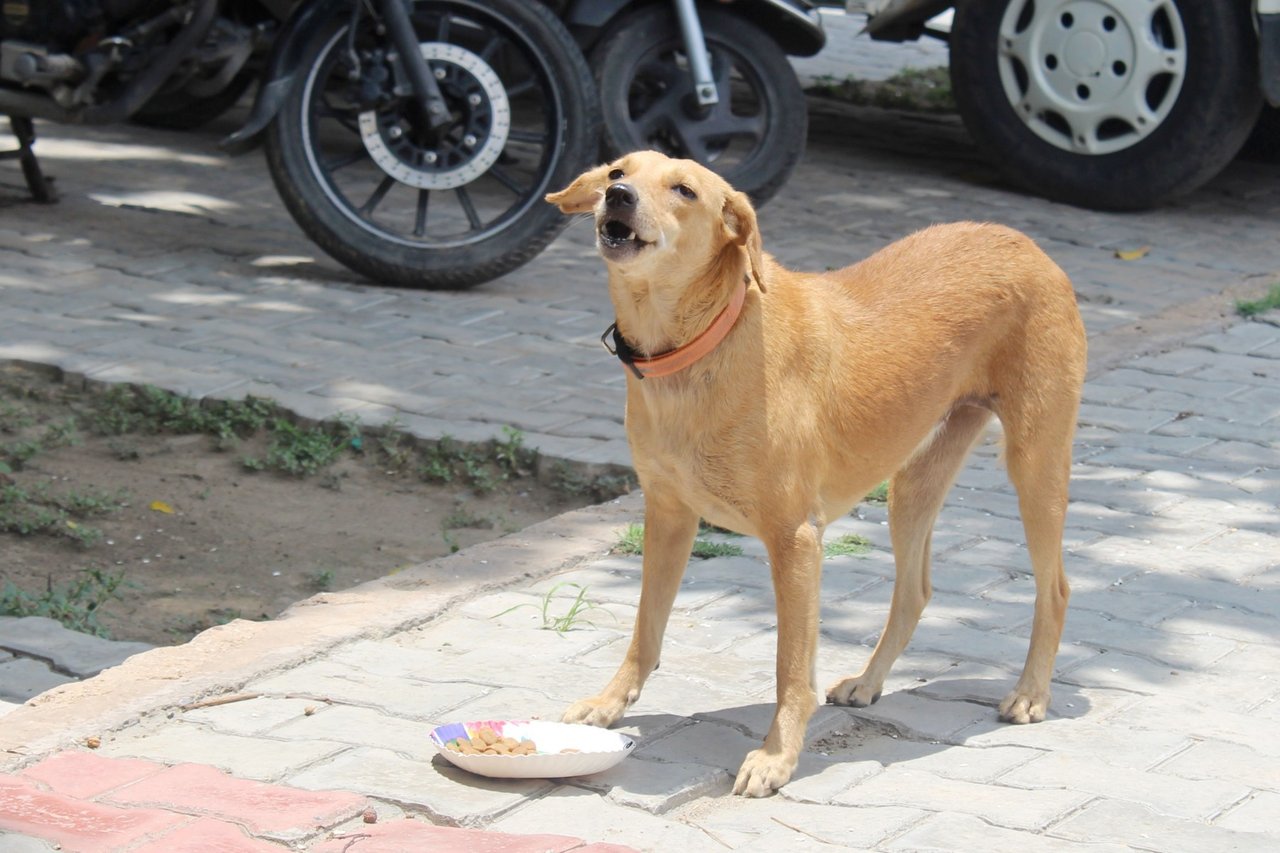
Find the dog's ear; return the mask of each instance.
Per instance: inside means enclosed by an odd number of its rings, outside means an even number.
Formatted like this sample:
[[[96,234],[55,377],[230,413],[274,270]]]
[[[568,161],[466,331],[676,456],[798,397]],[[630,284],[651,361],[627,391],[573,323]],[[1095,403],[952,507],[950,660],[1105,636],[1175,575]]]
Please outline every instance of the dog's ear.
[[[734,190],[726,197],[722,215],[724,226],[732,242],[746,249],[751,275],[762,293],[766,291],[763,276],[762,245],[755,212],[746,194]]]
[[[558,192],[550,193],[545,196],[545,201],[558,206],[561,212],[567,214],[583,213],[593,210],[607,182],[609,165],[602,165],[583,173],[566,188]]]

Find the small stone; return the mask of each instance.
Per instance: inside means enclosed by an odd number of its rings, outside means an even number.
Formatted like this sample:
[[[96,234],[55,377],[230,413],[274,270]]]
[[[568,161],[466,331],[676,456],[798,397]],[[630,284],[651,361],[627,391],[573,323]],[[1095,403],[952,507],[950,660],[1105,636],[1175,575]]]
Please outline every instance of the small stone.
[[[377,821],[377,812],[371,807],[364,809],[362,816],[363,822],[367,824],[375,824]]]
[[[101,745],[101,738],[97,735],[86,737],[85,744],[89,749],[98,749]]]
[[[303,712],[305,716],[312,716],[317,711],[317,707],[313,705],[310,705],[305,707]]]

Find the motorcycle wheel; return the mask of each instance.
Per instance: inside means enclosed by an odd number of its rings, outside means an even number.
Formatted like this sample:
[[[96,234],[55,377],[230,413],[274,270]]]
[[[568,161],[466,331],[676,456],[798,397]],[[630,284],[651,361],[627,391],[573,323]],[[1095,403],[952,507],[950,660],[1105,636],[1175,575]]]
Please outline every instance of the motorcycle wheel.
[[[645,8],[619,19],[601,38],[590,57],[602,101],[605,122],[603,140],[606,155],[611,158],[632,150],[654,148],[675,156],[693,159],[715,170],[738,189],[748,193],[757,204],[768,200],[782,187],[800,161],[806,141],[807,112],[803,90],[785,54],[773,39],[740,16],[703,6],[699,12],[720,101],[709,108],[698,105],[678,23],[674,12],[665,4]]]
[[[347,11],[317,29],[304,46],[299,67],[305,69],[268,131],[265,144],[270,174],[289,212],[311,239],[341,263],[379,283],[434,289],[468,287],[493,279],[529,261],[557,236],[568,220],[541,197],[568,184],[595,156],[599,132],[598,104],[585,58],[563,25],[540,4],[511,0],[434,0],[414,4],[411,18],[424,54],[454,118],[437,138],[422,131],[412,99],[393,96],[394,72],[386,56],[393,48],[364,15],[352,40]],[[381,86],[379,106],[370,106],[369,87]],[[352,47],[363,69],[353,79]]]
[[[1182,0],[1118,3],[1105,0],[997,0],[957,4],[950,45],[952,85],[963,122],[980,146],[992,154],[1008,178],[1032,192],[1077,206],[1107,210],[1141,210],[1198,186],[1217,174],[1243,146],[1262,104],[1257,79],[1257,47],[1247,3]]]

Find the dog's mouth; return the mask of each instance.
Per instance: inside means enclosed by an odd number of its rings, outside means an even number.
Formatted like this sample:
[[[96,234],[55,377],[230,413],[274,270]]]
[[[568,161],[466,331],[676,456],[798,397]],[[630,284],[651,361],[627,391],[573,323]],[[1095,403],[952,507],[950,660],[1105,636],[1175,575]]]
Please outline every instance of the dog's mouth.
[[[601,246],[607,250],[614,252],[627,250],[636,251],[650,244],[641,239],[632,227],[627,223],[619,219],[607,219],[601,223],[598,229],[598,235]]]

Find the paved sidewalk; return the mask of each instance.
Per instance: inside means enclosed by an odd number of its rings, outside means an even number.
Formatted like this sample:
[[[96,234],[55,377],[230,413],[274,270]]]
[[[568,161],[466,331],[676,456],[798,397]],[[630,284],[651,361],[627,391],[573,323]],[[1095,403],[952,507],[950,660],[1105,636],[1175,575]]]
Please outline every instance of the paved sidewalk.
[[[996,219],[1031,233],[1074,279],[1091,340],[1091,367],[1077,443],[1066,567],[1074,589],[1048,721],[1023,728],[996,723],[994,706],[1016,677],[1026,651],[1032,590],[1015,502],[989,441],[962,475],[934,534],[934,599],[876,706],[819,709],[797,778],[769,801],[729,797],[733,770],[762,735],[772,709],[774,632],[768,574],[758,542],[729,538],[744,554],[691,563],[670,628],[662,667],[622,726],[640,746],[613,771],[583,779],[495,782],[469,776],[433,758],[424,736],[430,724],[465,719],[558,715],[569,702],[601,687],[621,659],[638,595],[639,559],[607,553],[641,509],[638,496],[562,516],[517,534],[346,592],[319,594],[270,623],[231,622],[184,645],[141,653],[87,681],[61,685],[0,716],[0,851],[207,850],[608,850],[611,843],[642,851],[807,850],[1273,850],[1278,848],[1280,680],[1280,315],[1246,323],[1230,313],[1233,296],[1255,297],[1280,278],[1280,166],[1241,162],[1192,197],[1146,215],[1095,214],[1007,192],[953,120],[814,104],[810,149],[796,177],[760,215],[766,248],[796,267],[839,266],[931,221]],[[228,162],[210,147],[223,127],[188,135],[129,129],[48,128],[39,146],[65,197],[56,208],[24,204],[15,171],[0,174],[0,358],[59,366],[67,381],[144,381],[203,396],[269,395],[309,418],[348,412],[371,424],[395,417],[421,436],[483,439],[514,423],[547,455],[579,463],[628,464],[622,429],[622,373],[596,342],[612,315],[587,229],[574,228],[531,265],[469,293],[418,293],[366,285],[315,252],[283,213],[258,155]],[[826,560],[819,686],[860,668],[884,620],[893,570],[883,509],[869,504],[828,531],[868,538],[868,552]],[[564,635],[541,629],[527,607],[563,581],[579,582],[609,614]]]

